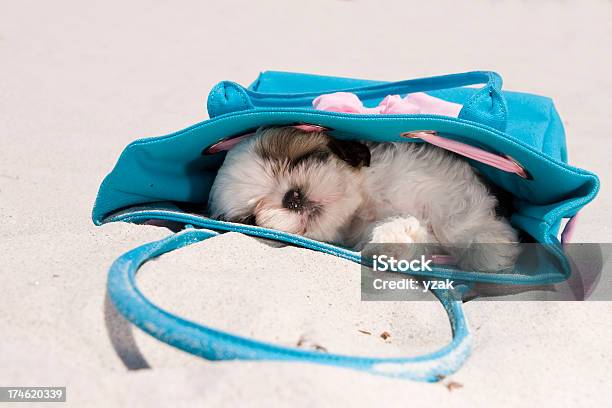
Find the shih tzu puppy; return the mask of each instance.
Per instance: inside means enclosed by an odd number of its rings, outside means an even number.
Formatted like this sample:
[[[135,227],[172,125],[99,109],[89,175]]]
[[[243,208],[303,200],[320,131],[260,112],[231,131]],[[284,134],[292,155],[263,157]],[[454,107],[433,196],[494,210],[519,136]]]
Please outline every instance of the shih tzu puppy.
[[[255,225],[301,235],[317,240],[335,243],[361,250],[368,244],[401,243],[403,248],[414,248],[413,253],[403,255],[404,259],[440,244],[455,258],[459,266],[466,270],[497,271],[511,267],[519,253],[517,233],[505,219],[496,216],[497,200],[468,163],[452,153],[425,143],[365,143],[335,139],[322,132],[307,132],[293,127],[259,128],[255,135],[242,141],[228,153],[211,190],[209,208],[212,217],[229,221]]]

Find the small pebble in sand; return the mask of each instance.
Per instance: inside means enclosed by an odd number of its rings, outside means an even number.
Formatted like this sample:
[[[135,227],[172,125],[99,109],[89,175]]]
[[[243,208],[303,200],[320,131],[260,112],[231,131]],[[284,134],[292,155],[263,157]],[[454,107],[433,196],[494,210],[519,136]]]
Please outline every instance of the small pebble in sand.
[[[447,382],[442,381],[447,377],[444,375],[438,375],[436,377],[438,381],[447,388],[448,391],[451,392],[456,389],[459,389],[463,387],[463,384],[450,380]]]
[[[445,384],[444,384],[448,390],[450,392],[451,392],[456,389],[459,389],[463,387],[463,384],[456,382],[452,381]]]
[[[386,340],[390,338],[391,336],[391,334],[386,331],[385,331],[381,333],[380,336],[383,340]]]
[[[297,347],[314,349],[314,350],[323,352],[327,353],[328,351],[325,347],[318,344],[310,340],[303,336],[302,335],[296,344]]]

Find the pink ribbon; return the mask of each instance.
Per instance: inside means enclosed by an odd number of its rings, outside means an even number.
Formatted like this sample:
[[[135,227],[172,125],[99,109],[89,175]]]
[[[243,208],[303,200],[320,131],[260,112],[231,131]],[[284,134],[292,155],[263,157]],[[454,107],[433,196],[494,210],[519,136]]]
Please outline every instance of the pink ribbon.
[[[398,95],[387,95],[376,107],[370,108],[365,107],[357,95],[345,91],[322,95],[313,100],[313,107],[318,110],[360,114],[433,114],[454,117],[458,117],[459,113],[462,109],[462,105],[446,101],[429,95],[425,93],[419,92],[410,94],[403,98]]]

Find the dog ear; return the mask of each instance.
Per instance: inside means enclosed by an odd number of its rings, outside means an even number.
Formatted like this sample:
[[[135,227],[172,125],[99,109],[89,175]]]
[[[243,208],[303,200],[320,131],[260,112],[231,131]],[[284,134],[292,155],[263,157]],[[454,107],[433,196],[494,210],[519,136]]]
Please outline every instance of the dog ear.
[[[328,146],[332,153],[351,166],[356,168],[367,167],[370,165],[371,154],[369,148],[364,144],[356,141],[340,140],[331,138],[328,144]]]

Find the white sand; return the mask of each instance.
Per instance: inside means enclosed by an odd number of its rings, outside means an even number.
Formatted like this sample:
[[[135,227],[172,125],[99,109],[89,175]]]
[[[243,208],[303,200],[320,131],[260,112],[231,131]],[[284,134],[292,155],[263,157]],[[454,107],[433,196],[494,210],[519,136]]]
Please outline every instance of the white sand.
[[[441,384],[427,384],[381,378],[343,369],[291,363],[211,363],[188,356],[136,331],[135,342],[152,369],[128,371],[114,352],[105,323],[104,303],[106,271],[116,257],[136,245],[168,235],[165,229],[124,224],[93,227],[89,215],[99,184],[126,143],[138,137],[162,135],[205,119],[205,95],[214,83],[225,78],[249,84],[260,70],[271,69],[386,79],[399,79],[475,69],[494,69],[504,74],[505,87],[553,96],[565,122],[572,163],[599,173],[604,186],[597,200],[585,209],[576,234],[576,241],[610,242],[611,208],[608,119],[612,96],[610,52],[612,5],[608,2],[477,2],[456,7],[454,1],[376,6],[366,1],[310,1],[303,10],[284,2],[204,2],[153,4],[146,2],[104,2],[95,7],[81,2],[14,2],[1,6],[0,21],[0,257],[0,317],[0,385],[66,385],[71,406],[232,405],[268,406],[272,402],[295,405],[553,406],[606,405],[612,396],[611,303],[470,302],[465,307],[475,339],[475,351],[465,366],[451,379],[464,385],[451,393]],[[332,351],[371,355],[410,355],[434,349],[449,340],[448,324],[437,302],[366,304],[359,303],[359,268],[352,263],[298,248],[280,248],[232,233],[147,264],[138,280],[147,295],[164,307],[200,322],[282,344],[294,345],[302,334]],[[118,319],[106,316],[120,348],[129,342]],[[385,330],[393,334],[390,343],[375,336]],[[371,330],[373,336],[362,335],[357,329]]]

